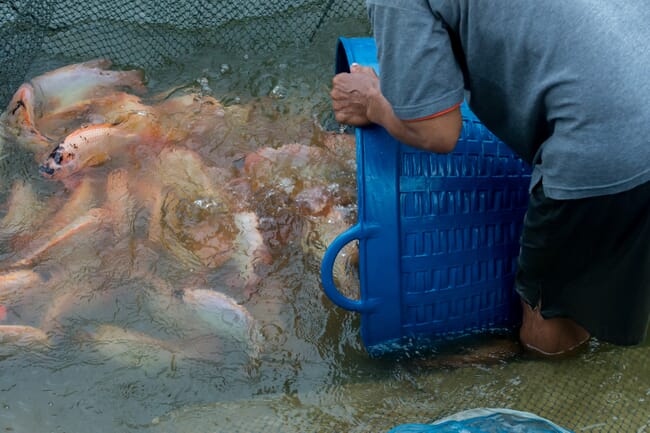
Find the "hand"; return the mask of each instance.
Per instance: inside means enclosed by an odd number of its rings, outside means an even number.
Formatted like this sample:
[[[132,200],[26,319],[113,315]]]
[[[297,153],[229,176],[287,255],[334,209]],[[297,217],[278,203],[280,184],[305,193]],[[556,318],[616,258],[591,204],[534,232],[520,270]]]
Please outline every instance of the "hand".
[[[381,95],[379,84],[379,79],[373,68],[361,66],[357,64],[352,64],[350,73],[341,73],[336,75],[333,79],[333,85],[330,95],[332,99],[334,113],[336,120],[340,123],[356,126],[365,126],[373,122],[371,120],[373,108],[376,104],[375,99]]]

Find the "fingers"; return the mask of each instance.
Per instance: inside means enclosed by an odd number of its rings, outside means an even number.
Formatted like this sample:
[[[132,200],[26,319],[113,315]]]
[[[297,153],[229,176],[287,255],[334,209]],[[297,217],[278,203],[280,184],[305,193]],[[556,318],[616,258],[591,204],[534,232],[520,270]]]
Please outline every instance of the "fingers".
[[[374,68],[367,66],[362,66],[357,63],[352,63],[350,69],[352,74],[353,73],[363,73],[374,76],[377,76],[375,71]]]

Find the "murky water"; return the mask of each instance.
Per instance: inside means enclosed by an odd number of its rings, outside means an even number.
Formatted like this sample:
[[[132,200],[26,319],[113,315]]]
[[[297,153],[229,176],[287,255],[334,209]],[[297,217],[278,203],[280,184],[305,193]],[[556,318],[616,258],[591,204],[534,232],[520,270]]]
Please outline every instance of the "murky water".
[[[379,432],[405,422],[428,422],[457,411],[481,406],[506,407],[534,412],[576,431],[643,431],[650,428],[650,346],[626,349],[594,343],[576,358],[553,362],[518,358],[505,362],[437,363],[435,355],[369,359],[360,341],[358,317],[333,306],[321,291],[319,277],[320,256],[329,241],[354,221],[356,178],[351,137],[322,130],[321,125],[331,126],[328,94],[333,68],[335,41],[342,27],[324,29],[313,46],[273,52],[273,56],[221,50],[205,51],[147,72],[149,92],[214,96],[226,106],[225,116],[210,133],[174,143],[183,152],[145,151],[87,169],[76,184],[43,179],[32,156],[7,144],[0,162],[4,229],[0,242],[1,277],[32,279],[1,295],[2,324],[28,326],[47,332],[47,343],[40,336],[0,346],[0,428],[16,432],[236,432]],[[234,234],[221,242],[234,249],[254,240],[237,238],[251,213],[258,217],[258,229],[268,249],[269,259],[247,262],[248,250],[223,262],[196,245],[215,226]],[[221,292],[248,311],[255,322],[253,331],[234,310],[217,309],[218,324],[210,320],[210,311],[188,307],[189,292],[206,288]],[[110,225],[85,224],[79,232],[40,252],[38,243],[56,236],[49,228],[66,219],[74,221],[91,208],[109,209]],[[262,149],[285,149],[264,154],[263,162],[251,163],[245,156]],[[346,23],[349,37],[368,33],[363,23]],[[6,228],[14,210],[25,232]],[[19,186],[23,192],[22,207],[11,206],[11,198]],[[44,71],[60,65],[60,58],[41,62]],[[340,276],[354,286],[354,272]],[[27,266],[11,267],[17,262],[28,259]],[[337,218],[325,211],[334,205]],[[33,272],[25,276],[14,273],[26,269]],[[302,153],[307,146],[318,151]],[[201,175],[213,181],[200,183]]]

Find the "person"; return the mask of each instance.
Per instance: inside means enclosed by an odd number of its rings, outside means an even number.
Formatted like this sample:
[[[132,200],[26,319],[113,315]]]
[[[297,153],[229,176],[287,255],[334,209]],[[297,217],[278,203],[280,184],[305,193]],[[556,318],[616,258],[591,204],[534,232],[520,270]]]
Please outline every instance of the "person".
[[[367,6],[377,48],[380,79],[369,66],[351,65],[351,72],[334,75],[330,97],[337,122],[354,126],[378,123],[400,142],[434,152],[452,152],[463,126],[459,106],[464,99],[483,124],[533,167],[529,204],[524,220],[515,286],[522,301],[523,315],[518,337],[524,347],[547,356],[571,352],[592,337],[619,345],[635,345],[645,340],[650,316],[650,74],[650,8],[645,0],[612,0],[588,3],[559,0],[521,0],[513,4],[495,0],[367,0]]]

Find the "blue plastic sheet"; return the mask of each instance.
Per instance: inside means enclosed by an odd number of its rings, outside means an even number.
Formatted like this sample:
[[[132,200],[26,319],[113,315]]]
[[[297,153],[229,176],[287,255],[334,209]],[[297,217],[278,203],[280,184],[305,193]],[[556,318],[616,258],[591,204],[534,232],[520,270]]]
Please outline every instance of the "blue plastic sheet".
[[[531,413],[504,409],[473,409],[450,416],[431,424],[406,424],[398,426],[387,433],[572,433],[572,432],[556,425],[551,422]]]

